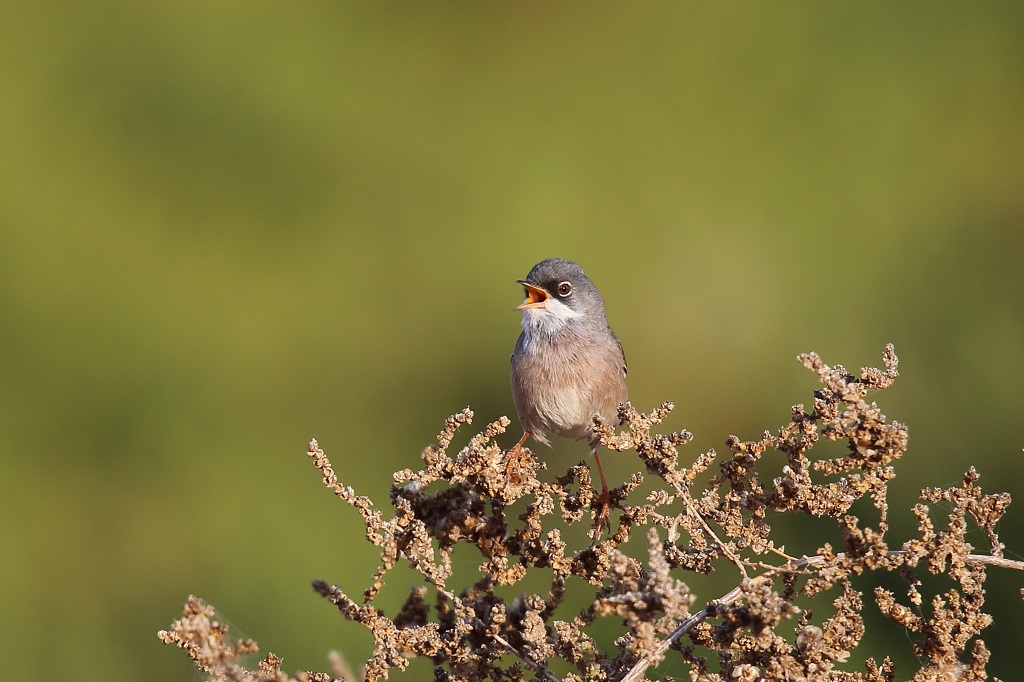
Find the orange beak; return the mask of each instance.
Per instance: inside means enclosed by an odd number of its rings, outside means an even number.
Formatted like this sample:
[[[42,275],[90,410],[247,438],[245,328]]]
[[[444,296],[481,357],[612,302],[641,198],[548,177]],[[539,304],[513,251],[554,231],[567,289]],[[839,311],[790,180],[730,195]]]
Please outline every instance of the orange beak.
[[[517,280],[517,283],[523,286],[527,299],[513,310],[519,311],[530,308],[543,308],[546,301],[550,296],[545,290],[535,286],[523,280]]]

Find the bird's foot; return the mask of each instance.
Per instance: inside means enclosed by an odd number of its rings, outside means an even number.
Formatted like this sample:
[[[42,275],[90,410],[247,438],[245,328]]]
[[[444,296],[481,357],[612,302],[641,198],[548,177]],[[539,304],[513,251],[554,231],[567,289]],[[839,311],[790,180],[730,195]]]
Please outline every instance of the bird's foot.
[[[609,512],[612,506],[619,506],[614,504],[610,492],[606,489],[600,495],[596,496],[591,504],[591,508],[596,509],[597,511],[592,532],[595,540],[606,530],[611,533],[611,520]]]
[[[535,476],[536,462],[529,450],[525,448],[520,442],[503,452],[504,477],[505,482],[514,486],[522,485],[527,478]]]
[[[520,452],[524,443],[530,434],[529,430],[524,432],[522,436],[517,443],[507,450],[504,454],[509,454],[516,453]]]

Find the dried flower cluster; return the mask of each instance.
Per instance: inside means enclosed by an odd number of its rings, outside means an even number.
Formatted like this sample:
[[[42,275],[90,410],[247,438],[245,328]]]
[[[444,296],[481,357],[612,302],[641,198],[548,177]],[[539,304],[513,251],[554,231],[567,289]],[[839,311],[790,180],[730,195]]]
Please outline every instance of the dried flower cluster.
[[[587,466],[581,463],[550,484],[537,478],[543,466],[526,447],[503,450],[494,439],[510,424],[506,417],[489,425],[453,456],[448,451],[458,429],[473,418],[468,408],[448,419],[436,442],[422,451],[423,469],[397,471],[391,491],[392,517],[341,483],[315,439],[308,452],[328,488],[362,515],[368,540],[381,550],[381,565],[358,601],[338,586],[315,580],[313,588],[373,634],[375,649],[362,674],[371,681],[405,669],[411,656],[426,656],[435,662],[435,680],[481,680],[556,679],[555,660],[567,680],[641,680],[668,655],[685,663],[694,682],[776,680],[892,682],[897,674],[890,659],[854,661],[853,652],[864,635],[863,596],[852,584],[854,576],[872,571],[893,571],[908,582],[904,598],[879,587],[872,596],[880,612],[911,633],[921,666],[910,679],[947,682],[985,679],[989,652],[978,635],[992,620],[982,609],[987,566],[1023,567],[1004,558],[995,528],[1010,502],[1007,494],[984,495],[972,467],[957,488],[924,490],[915,511],[920,535],[893,548],[888,544],[887,488],[907,444],[906,427],[888,420],[865,394],[891,385],[897,375],[897,359],[891,345],[883,353],[884,369],[862,369],[858,377],[809,353],[798,359],[822,381],[810,411],[797,404],[788,425],[753,442],[730,436],[725,457],[711,450],[681,468],[678,449],[692,438],[687,431],[658,435],[651,431],[672,409],[670,402],[642,415],[626,403],[619,411],[625,430],[597,423],[605,447],[637,453],[647,472],[661,483],[640,503],[629,499],[644,480],[639,472],[610,493],[621,514],[607,538],[592,528],[588,547],[570,548],[558,526],[592,522],[597,499]],[[239,666],[236,659],[257,649],[252,641],[229,642],[208,606],[191,597],[182,618],[160,637],[185,649],[198,667],[217,680],[323,680],[348,676],[336,665],[332,675],[306,672],[289,679],[272,653],[252,671]],[[834,519],[845,545],[837,550],[822,541],[814,554],[792,558],[772,540],[769,514],[810,515]],[[413,588],[400,611],[391,618],[373,605],[390,570],[402,560],[422,576],[423,585]],[[727,594],[699,602],[682,577],[732,566],[739,584]],[[452,587],[452,552],[460,543],[474,546],[483,557],[478,581],[469,586]],[[553,576],[544,592],[503,599],[495,588],[518,584],[535,568]],[[587,630],[597,619],[610,617],[623,624],[611,650],[601,650]],[[798,605],[801,598],[834,592],[833,611],[816,621]],[[919,572],[947,574],[953,586],[941,594],[923,595]],[[821,438],[847,443],[841,457],[813,459],[808,455]],[[621,550],[635,530],[647,536],[647,560],[639,561]],[[987,537],[989,554],[976,554],[964,538],[970,527],[980,528]],[[852,506],[864,498],[878,511],[874,527],[849,513]],[[589,606],[567,614],[564,603],[569,592],[590,591]],[[941,503],[949,514],[937,523],[926,503]],[[510,519],[509,507],[520,500],[526,511]]]

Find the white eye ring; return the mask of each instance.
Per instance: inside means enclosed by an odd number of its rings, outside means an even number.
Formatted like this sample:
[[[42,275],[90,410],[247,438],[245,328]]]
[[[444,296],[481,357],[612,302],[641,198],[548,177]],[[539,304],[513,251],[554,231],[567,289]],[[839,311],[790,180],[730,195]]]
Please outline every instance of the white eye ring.
[[[557,285],[557,292],[560,297],[565,297],[569,296],[572,292],[572,287],[571,283],[567,281],[563,281]]]

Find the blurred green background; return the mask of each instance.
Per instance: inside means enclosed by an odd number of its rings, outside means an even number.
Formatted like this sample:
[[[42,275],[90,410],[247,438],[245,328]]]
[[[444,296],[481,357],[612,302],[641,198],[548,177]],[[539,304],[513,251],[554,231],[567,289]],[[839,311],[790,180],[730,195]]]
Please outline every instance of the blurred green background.
[[[371,639],[311,592],[309,580],[321,577],[359,595],[378,561],[356,513],[333,499],[304,455],[308,438],[317,436],[344,482],[386,504],[391,470],[414,466],[448,415],[470,404],[480,425],[513,411],[507,383],[508,357],[519,330],[517,278],[547,255],[577,259],[598,284],[630,361],[631,399],[643,410],[670,398],[678,407],[666,426],[696,433],[684,457],[780,426],[818,384],[793,358],[811,349],[851,368],[879,364],[884,343],[895,342],[902,378],[876,398],[890,418],[909,423],[912,443],[891,490],[895,544],[914,530],[908,507],[922,486],[956,484],[968,465],[978,466],[985,489],[1024,493],[1020,383],[1024,364],[1024,5],[1012,3],[698,4],[359,5],[324,3],[97,3],[25,3],[7,8],[0,32],[0,456],[3,468],[0,633],[9,679],[96,680],[195,680],[183,654],[156,641],[190,592],[206,598],[242,633],[284,657],[286,669],[326,668],[325,652],[338,648],[356,665],[370,653]],[[993,571],[989,597],[997,622],[986,638],[994,653],[989,673],[1016,677],[1022,576]],[[858,650],[914,663],[908,639],[880,627]],[[1010,557],[1024,554],[1024,515],[1014,507],[1002,528]],[[547,452],[551,477],[585,455],[584,445],[564,442]],[[700,602],[724,593],[736,578],[729,570],[693,582]],[[414,577],[398,570],[380,604],[393,613]],[[610,476],[622,480],[638,467],[626,457],[604,459]],[[789,552],[812,551],[821,538],[794,536]],[[429,665],[417,660],[410,676],[429,680]]]

